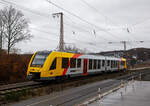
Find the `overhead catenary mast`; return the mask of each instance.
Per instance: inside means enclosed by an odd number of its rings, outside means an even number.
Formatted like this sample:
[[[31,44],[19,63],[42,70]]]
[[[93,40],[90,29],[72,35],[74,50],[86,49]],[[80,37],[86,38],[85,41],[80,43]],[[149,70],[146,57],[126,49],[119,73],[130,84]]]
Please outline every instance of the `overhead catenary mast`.
[[[146,41],[121,41],[119,42],[108,42],[109,44],[118,43],[122,43],[124,47],[124,53],[125,59],[127,56],[126,52],[127,44],[128,43],[133,43],[131,42],[136,43],[142,43]]]
[[[64,32],[63,19],[63,13],[61,12],[59,13],[55,13],[54,12],[53,17],[58,16],[56,17],[60,17],[60,33],[59,46],[59,51],[64,51]]]

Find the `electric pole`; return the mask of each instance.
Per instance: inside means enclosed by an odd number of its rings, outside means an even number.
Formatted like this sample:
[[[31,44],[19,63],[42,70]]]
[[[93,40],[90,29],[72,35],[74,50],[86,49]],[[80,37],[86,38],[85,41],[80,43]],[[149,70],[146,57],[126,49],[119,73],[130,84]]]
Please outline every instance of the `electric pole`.
[[[126,54],[126,47],[127,41],[122,41],[118,42],[108,42],[109,44],[118,43],[123,43],[124,47],[124,53],[125,59],[127,57]]]
[[[127,45],[126,41],[121,41],[122,44],[123,42],[124,48],[124,53],[126,50],[126,43]]]
[[[122,41],[119,43],[123,43],[124,47],[124,57],[127,58],[126,47],[127,42],[126,41]]]
[[[59,51],[64,51],[64,32],[63,19],[63,13],[61,12],[59,13],[54,13],[53,16],[55,19],[55,16],[60,17],[60,33],[59,46]]]
[[[124,46],[124,54],[125,58],[127,58],[126,47],[127,47],[127,43],[142,43],[146,41],[121,41],[119,42],[108,42],[109,44],[118,43],[122,43]]]

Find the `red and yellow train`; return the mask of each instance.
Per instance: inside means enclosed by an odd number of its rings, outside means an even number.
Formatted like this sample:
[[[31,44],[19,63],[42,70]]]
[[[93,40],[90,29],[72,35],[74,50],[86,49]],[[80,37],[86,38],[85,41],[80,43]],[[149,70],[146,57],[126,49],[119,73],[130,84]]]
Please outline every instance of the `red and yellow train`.
[[[105,56],[80,54],[72,53],[61,52],[55,51],[42,51],[40,52],[36,52],[32,57],[29,63],[27,73],[27,77],[28,79],[37,80],[49,80],[66,77],[80,76],[84,76],[92,74],[96,74],[104,72],[109,72],[125,70],[127,69],[126,60],[127,59],[121,58],[111,57]]]

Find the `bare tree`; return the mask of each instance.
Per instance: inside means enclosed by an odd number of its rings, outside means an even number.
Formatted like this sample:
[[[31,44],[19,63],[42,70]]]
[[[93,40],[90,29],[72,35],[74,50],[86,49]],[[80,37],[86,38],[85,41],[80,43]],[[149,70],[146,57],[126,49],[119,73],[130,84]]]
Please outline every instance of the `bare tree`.
[[[0,30],[4,37],[5,37],[5,42],[6,40],[8,53],[9,54],[12,47],[16,45],[15,44],[21,41],[28,40],[31,38],[30,31],[28,29],[28,22],[25,18],[22,12],[17,10],[11,6],[10,7],[6,7],[2,10],[0,12],[0,18],[1,26],[3,27],[2,30]]]
[[[1,18],[1,13],[0,16],[0,52],[2,48],[2,44],[3,34],[3,27],[2,24],[3,26]]]
[[[2,32],[1,30],[0,32],[0,51],[2,48]],[[0,25],[0,31],[1,29],[1,27]],[[0,22],[0,24],[1,24],[1,23]]]

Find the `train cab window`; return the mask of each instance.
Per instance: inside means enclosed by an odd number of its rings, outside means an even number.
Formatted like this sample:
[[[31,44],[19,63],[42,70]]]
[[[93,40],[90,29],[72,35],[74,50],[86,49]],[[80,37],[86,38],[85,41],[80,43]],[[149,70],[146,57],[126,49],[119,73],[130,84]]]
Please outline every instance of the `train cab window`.
[[[77,68],[80,68],[81,66],[81,59],[77,59]]]
[[[62,68],[68,68],[69,64],[69,58],[62,58]]]
[[[98,69],[102,68],[101,67],[101,60],[98,60]]]
[[[94,60],[93,70],[94,69],[98,68],[97,67],[97,60]]]
[[[89,70],[93,69],[92,68],[92,59],[89,59]]]
[[[31,67],[42,67],[44,64],[49,54],[39,53],[37,53],[34,58],[31,64]]]
[[[102,60],[102,65],[104,68],[105,64],[105,60]]]
[[[51,70],[57,69],[56,68],[57,58],[55,58],[52,63],[50,69]]]
[[[75,58],[71,58],[70,61],[70,68],[76,68],[76,59]]]

